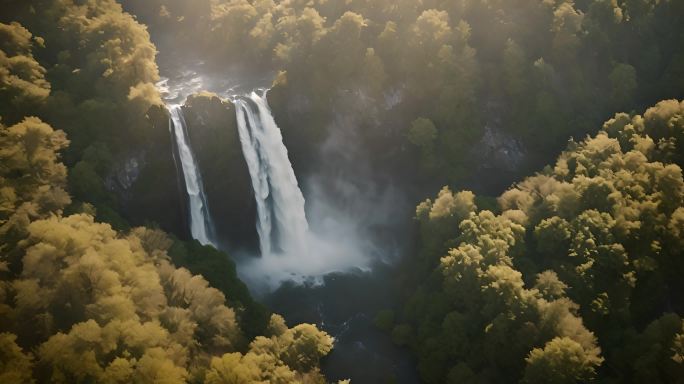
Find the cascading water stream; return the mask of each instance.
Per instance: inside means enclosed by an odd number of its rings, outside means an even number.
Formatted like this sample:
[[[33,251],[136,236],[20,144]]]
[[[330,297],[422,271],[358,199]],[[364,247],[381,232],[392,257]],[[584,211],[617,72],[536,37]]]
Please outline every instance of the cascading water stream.
[[[259,235],[262,256],[268,256],[278,251],[287,254],[308,254],[307,243],[309,230],[304,208],[305,200],[299,187],[279,128],[275,122],[265,97],[265,92],[261,95],[253,92],[247,96],[235,98],[236,114],[241,144],[252,182],[257,208],[257,230]]]
[[[186,125],[182,110],[179,105],[171,105],[169,108],[171,115],[171,122],[174,136],[177,146],[187,194],[189,202],[189,214],[190,228],[192,237],[204,245],[214,245],[213,236],[213,226],[209,214],[207,202],[203,187],[199,169],[196,162],[191,148],[188,142]]]

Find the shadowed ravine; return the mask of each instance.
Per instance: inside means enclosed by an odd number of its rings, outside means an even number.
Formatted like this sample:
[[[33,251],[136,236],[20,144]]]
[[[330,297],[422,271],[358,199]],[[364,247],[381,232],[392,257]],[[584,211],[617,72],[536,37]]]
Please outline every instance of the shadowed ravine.
[[[183,103],[190,94],[208,89],[220,95],[224,101],[233,103],[242,154],[252,182],[252,192],[256,205],[256,232],[259,238],[259,254],[237,253],[238,273],[251,289],[268,307],[284,316],[289,323],[314,323],[335,338],[335,349],[323,362],[322,368],[329,380],[350,378],[356,383],[372,383],[390,380],[399,383],[412,383],[418,380],[414,362],[408,350],[394,345],[388,335],[375,327],[372,319],[378,311],[387,308],[392,300],[387,262],[396,258],[395,244],[383,250],[381,234],[363,228],[362,219],[347,215],[354,210],[348,204],[363,206],[356,194],[350,196],[347,187],[319,172],[306,177],[306,188],[312,195],[306,199],[289,158],[282,134],[271,112],[263,89],[236,93],[236,87],[187,71],[173,80],[166,79],[158,85],[168,97],[177,147],[186,150],[180,158],[183,168],[192,236],[204,244],[226,244],[221,241],[211,242],[206,239],[211,230],[211,217],[203,190],[210,187],[213,180],[201,177],[194,161],[192,143],[188,142],[182,107],[172,103]],[[330,159],[321,159],[322,164],[336,163],[334,150]],[[310,230],[306,215],[311,215],[316,226]],[[341,201],[330,201],[331,196],[338,196]],[[361,231],[369,234],[360,237]]]

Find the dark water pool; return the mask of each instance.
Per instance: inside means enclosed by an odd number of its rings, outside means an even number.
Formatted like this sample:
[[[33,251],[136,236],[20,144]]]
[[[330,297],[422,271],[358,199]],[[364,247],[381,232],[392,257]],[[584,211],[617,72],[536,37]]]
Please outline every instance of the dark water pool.
[[[419,383],[414,359],[409,350],[393,344],[388,334],[375,327],[372,321],[379,310],[390,309],[395,306],[389,270],[377,268],[372,272],[357,271],[344,274],[332,274],[325,277],[323,284],[308,284],[302,285],[286,284],[264,299],[265,304],[274,311],[284,316],[289,325],[300,323],[314,323],[334,337],[336,341],[333,351],[322,360],[322,368],[328,380],[334,382],[341,379],[351,379],[353,384],[374,383]]]

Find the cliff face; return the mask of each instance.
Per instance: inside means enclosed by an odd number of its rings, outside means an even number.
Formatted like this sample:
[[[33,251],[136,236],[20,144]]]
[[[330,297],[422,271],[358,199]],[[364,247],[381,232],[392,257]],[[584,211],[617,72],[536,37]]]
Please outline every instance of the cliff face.
[[[274,116],[283,133],[283,137],[297,175],[304,178],[313,173],[326,172],[340,177],[340,173],[353,172],[357,180],[364,177],[394,185],[407,193],[410,198],[418,202],[445,184],[453,184],[485,194],[496,195],[525,173],[545,163],[541,159],[533,158],[524,140],[511,133],[504,118],[505,112],[499,104],[492,102],[484,106],[480,114],[487,117],[472,127],[440,126],[440,135],[434,143],[433,154],[445,158],[441,163],[434,163],[432,167],[424,166],[421,149],[409,142],[406,135],[412,123],[421,112],[422,100],[414,95],[405,94],[402,87],[386,92],[380,97],[366,92],[362,87],[332,91],[327,100],[317,98],[299,85],[288,81],[284,74],[277,78],[268,94],[268,100]],[[444,147],[443,142],[454,137],[453,132],[463,136],[463,146]],[[460,173],[453,175],[446,171],[461,165]],[[475,133],[460,132],[469,129]]]
[[[234,105],[211,94],[202,93],[189,96],[183,108],[190,142],[200,169],[211,215],[214,223],[218,242],[228,249],[241,249],[249,251],[258,251],[258,236],[256,232],[256,207],[249,174],[241,148],[235,115]]]
[[[258,251],[258,236],[256,232],[256,209],[250,178],[240,145],[233,104],[209,93],[189,96],[183,108],[190,143],[198,163],[212,219],[215,225],[217,240],[222,247],[232,250]],[[181,166],[177,158],[178,150],[170,132],[168,114],[161,110],[149,111],[150,129],[143,145],[131,147],[117,156],[111,170],[104,181],[106,189],[114,195],[119,212],[131,226],[157,224],[161,229],[173,233],[181,239],[188,240],[192,237],[189,231],[187,197]]]
[[[124,218],[133,226],[153,224],[184,239],[189,239],[186,209],[186,197],[182,185],[182,173],[179,173],[174,161],[175,145],[169,132],[169,123],[167,114],[160,109],[153,109],[148,112],[150,126],[145,143],[131,148],[119,155],[105,180],[105,187],[116,196],[118,208]]]

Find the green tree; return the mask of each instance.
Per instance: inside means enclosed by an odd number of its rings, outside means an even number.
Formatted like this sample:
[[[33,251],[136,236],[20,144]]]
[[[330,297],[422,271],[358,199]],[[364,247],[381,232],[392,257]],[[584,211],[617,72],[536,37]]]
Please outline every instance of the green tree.
[[[21,348],[16,343],[16,335],[9,333],[0,333],[0,379],[3,383],[12,384],[31,384],[36,382],[32,376],[32,366],[33,368],[32,356],[23,352]]]
[[[622,108],[631,104],[632,101],[638,88],[636,68],[628,64],[620,63],[615,65],[608,77],[611,84],[611,98],[613,99],[614,105],[618,108]]]
[[[580,344],[569,338],[564,337],[562,338],[555,338],[547,343],[543,349],[535,348],[526,359],[527,363],[523,382],[528,383],[576,383],[585,382],[594,377],[596,367],[600,365],[603,359],[590,351],[585,351]]]

